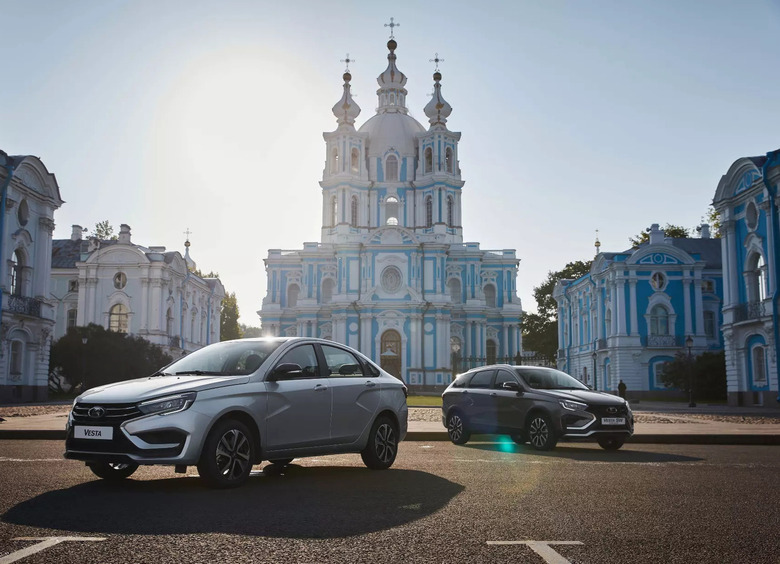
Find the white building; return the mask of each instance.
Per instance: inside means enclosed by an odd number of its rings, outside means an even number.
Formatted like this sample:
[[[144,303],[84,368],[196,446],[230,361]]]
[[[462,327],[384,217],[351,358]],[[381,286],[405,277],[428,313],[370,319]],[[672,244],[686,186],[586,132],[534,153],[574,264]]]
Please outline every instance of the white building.
[[[55,339],[64,335],[69,327],[84,326],[93,323],[114,331],[134,334],[162,347],[175,358],[183,354],[220,340],[220,307],[226,291],[218,278],[202,278],[195,273],[195,263],[189,258],[189,242],[185,243],[185,257],[177,251],[166,251],[165,247],[146,247],[133,243],[129,225],[121,224],[118,240],[82,240],[82,226],[74,225],[70,239],[54,241],[51,256],[51,298],[56,301]]]
[[[518,261],[514,250],[483,251],[477,243],[463,241],[461,197],[463,187],[458,156],[459,132],[450,131],[446,125],[453,108],[442,97],[440,72],[433,73],[434,95],[424,109],[430,125],[427,129],[409,114],[406,104],[406,76],[396,67],[396,40],[390,39],[387,69],[379,75],[377,112],[356,131],[354,123],[361,110],[351,96],[351,73],[345,71],[342,97],[332,109],[338,124],[336,131],[324,133],[326,160],[321,185],[322,211],[322,242],[304,243],[302,250],[271,249],[265,262],[269,286],[260,313],[264,335],[292,335],[325,337],[353,346],[411,385],[434,387],[445,386],[456,372],[471,364],[513,359],[522,349],[520,326],[522,307],[516,292]]]
[[[54,229],[53,212],[63,204],[57,180],[35,156],[8,156],[0,150],[0,185],[2,189],[0,240],[0,284],[2,303],[2,320],[0,324],[0,402],[18,402],[47,399],[49,355],[56,310],[48,299],[52,234]]]

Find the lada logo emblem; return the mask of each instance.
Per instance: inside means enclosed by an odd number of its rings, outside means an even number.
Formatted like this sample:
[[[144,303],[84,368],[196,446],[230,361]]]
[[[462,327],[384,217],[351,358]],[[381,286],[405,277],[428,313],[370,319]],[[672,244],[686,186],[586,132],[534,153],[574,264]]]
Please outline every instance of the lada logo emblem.
[[[619,410],[615,407],[608,407],[607,410],[608,413],[613,414],[617,413],[618,411]]]
[[[99,419],[104,416],[106,412],[104,408],[99,406],[95,406],[88,410],[88,417],[95,419]]]

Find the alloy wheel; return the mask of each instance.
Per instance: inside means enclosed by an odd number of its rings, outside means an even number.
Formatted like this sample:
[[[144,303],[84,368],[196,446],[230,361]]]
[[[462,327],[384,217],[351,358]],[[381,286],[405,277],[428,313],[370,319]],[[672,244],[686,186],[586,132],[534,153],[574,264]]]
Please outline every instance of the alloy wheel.
[[[529,430],[529,437],[533,446],[537,448],[542,448],[546,446],[549,438],[549,428],[544,418],[540,417],[535,417],[531,422]]]
[[[385,464],[391,461],[395,456],[397,446],[397,442],[395,436],[395,432],[392,426],[388,423],[384,423],[377,428],[375,438],[375,449],[377,458],[383,463]]]
[[[251,445],[249,439],[244,433],[237,429],[233,428],[224,433],[217,444],[216,451],[216,466],[219,474],[228,480],[233,480],[242,476],[250,462]]]
[[[463,422],[459,415],[456,414],[450,417],[448,424],[448,432],[450,437],[453,442],[456,442],[460,440],[463,434]]]

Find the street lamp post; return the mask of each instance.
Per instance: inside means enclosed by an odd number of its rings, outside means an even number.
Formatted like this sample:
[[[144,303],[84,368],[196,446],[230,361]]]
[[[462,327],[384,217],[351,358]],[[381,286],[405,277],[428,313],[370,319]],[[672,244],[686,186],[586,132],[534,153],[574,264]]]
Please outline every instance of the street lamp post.
[[[594,345],[594,350],[592,354],[593,363],[594,391],[598,391],[597,368],[597,353],[595,349],[595,342]]]
[[[692,354],[693,338],[689,335],[686,339],[685,343],[687,348],[687,361],[689,384],[689,407],[696,407],[696,404],[694,400],[694,382],[692,366]]]

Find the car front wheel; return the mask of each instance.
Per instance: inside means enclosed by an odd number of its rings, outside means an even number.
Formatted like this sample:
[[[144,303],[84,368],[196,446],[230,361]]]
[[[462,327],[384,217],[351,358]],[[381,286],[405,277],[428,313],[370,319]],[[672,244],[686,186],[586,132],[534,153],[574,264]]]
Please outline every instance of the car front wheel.
[[[199,474],[208,486],[216,488],[230,488],[242,485],[247,479],[250,473],[254,456],[254,447],[251,433],[245,424],[236,420],[225,420],[216,424],[207,437],[197,466]]]
[[[132,463],[118,463],[98,462],[88,463],[88,466],[95,475],[107,481],[118,481],[126,479],[138,469],[138,464]]]
[[[452,412],[447,419],[447,429],[448,435],[452,443],[459,445],[467,443],[470,438],[471,434],[467,428],[465,418],[458,412]]]
[[[543,414],[535,414],[529,419],[527,429],[528,438],[532,446],[537,450],[548,450],[553,449],[557,441],[549,417]]]
[[[367,446],[361,452],[361,456],[364,463],[368,468],[380,470],[389,468],[393,463],[397,455],[398,441],[398,434],[394,425],[390,418],[382,416],[375,421],[371,429]]]
[[[619,450],[623,445],[626,439],[615,437],[598,437],[598,443],[603,449],[608,450]]]

